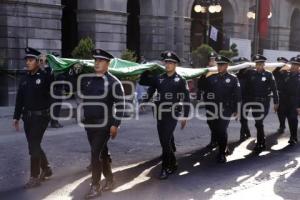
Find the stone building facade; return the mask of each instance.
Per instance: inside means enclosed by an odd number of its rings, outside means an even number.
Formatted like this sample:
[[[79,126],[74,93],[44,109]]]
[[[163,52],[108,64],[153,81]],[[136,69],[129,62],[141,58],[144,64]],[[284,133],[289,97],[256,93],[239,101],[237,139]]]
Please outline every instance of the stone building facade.
[[[45,52],[58,52],[64,56],[69,56],[72,49],[80,38],[88,36],[94,40],[96,47],[106,49],[116,56],[120,56],[123,51],[128,47],[136,51],[140,55],[148,59],[157,59],[162,51],[169,49],[174,50],[187,64],[190,60],[191,46],[191,38],[196,34],[191,31],[192,24],[198,22],[192,17],[195,0],[75,0],[0,0],[0,62],[1,68],[7,69],[10,73],[14,73],[24,67],[23,50],[27,45]],[[300,1],[294,0],[272,0],[272,12],[273,16],[270,20],[269,35],[268,39],[263,42],[264,48],[286,50],[300,50]],[[255,4],[255,0],[221,0],[222,8],[222,16],[218,17],[224,38],[232,38],[253,39],[253,21],[247,18],[248,9]],[[2,75],[0,79],[0,106],[12,105],[14,101],[17,81],[14,76]]]

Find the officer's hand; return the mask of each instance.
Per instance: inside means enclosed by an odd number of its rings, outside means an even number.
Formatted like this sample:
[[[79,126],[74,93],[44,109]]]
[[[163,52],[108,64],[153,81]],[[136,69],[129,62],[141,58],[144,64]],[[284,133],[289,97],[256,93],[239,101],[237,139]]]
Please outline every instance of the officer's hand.
[[[278,104],[274,104],[274,111],[277,112],[279,107],[279,105]]]
[[[14,127],[16,131],[20,131],[19,120],[14,119],[13,122],[13,127]]]
[[[114,126],[111,126],[110,131],[111,140],[112,139],[116,139],[115,138],[117,135],[118,131],[118,127]]]
[[[182,130],[186,127],[187,121],[185,118],[184,120],[179,121],[181,122],[181,130]]]
[[[300,115],[300,108],[297,109],[298,115]]]

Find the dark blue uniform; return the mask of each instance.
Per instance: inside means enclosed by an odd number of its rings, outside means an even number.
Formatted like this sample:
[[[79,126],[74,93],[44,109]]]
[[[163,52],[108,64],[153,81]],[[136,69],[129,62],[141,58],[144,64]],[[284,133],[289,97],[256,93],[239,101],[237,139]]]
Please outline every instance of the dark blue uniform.
[[[279,104],[285,103],[284,102],[282,96],[282,95],[284,92],[284,75],[285,71],[281,71],[281,68],[276,68],[273,72],[273,73],[276,83],[278,91],[279,99]],[[283,133],[285,128],[285,121],[287,117],[284,113],[284,111],[279,107],[278,111],[277,113],[280,125],[278,131],[279,133]]]
[[[226,151],[228,137],[227,130],[232,114],[237,112],[238,104],[241,98],[240,89],[240,85],[238,79],[234,75],[227,73],[223,74],[217,73],[219,74],[214,74],[207,78],[205,80],[201,86],[201,88],[204,92],[204,101],[214,105],[206,105],[208,121],[210,121],[213,131],[216,135],[217,140],[219,145],[220,156],[224,156]]]
[[[207,146],[207,148],[212,149],[217,146],[217,139],[216,135],[217,133],[213,132],[216,130],[213,127],[214,123],[213,125],[212,120],[207,120],[207,123],[209,128],[211,132],[211,138],[210,142]],[[203,75],[199,78],[198,83],[198,93],[203,97],[204,88],[203,87],[205,83],[207,77],[205,76],[207,75]],[[207,116],[208,118],[208,113],[206,114]],[[208,109],[207,107],[206,105],[206,109]]]
[[[83,100],[84,103],[102,103],[107,108],[106,112],[104,107],[99,105],[83,105],[84,117],[84,122],[87,126],[86,129],[88,137],[89,142],[91,147],[92,167],[92,185],[98,185],[101,178],[102,171],[106,179],[113,179],[111,171],[110,166],[106,167],[102,165],[108,165],[110,162],[110,157],[108,152],[107,143],[110,137],[110,127],[114,126],[118,127],[122,121],[119,119],[123,117],[124,105],[124,91],[122,86],[119,80],[108,72],[102,77],[99,77],[95,75],[95,77],[91,77],[83,78],[81,84],[82,94],[86,96]],[[97,96],[100,98],[89,99],[87,98],[93,96]],[[87,127],[89,125],[98,125],[99,127]],[[101,156],[102,162],[99,161],[100,154]],[[116,110],[113,109],[115,104]],[[103,124],[105,125],[100,127]]]
[[[265,71],[259,72],[252,69],[247,71],[246,90],[249,94],[247,102],[255,103],[260,105],[251,105],[246,108],[248,109],[252,108],[252,114],[255,119],[255,126],[257,129],[257,143],[256,148],[263,149],[265,148],[265,138],[263,121],[267,115],[269,111],[271,94],[273,94],[273,98],[274,104],[278,104],[279,101],[276,84],[274,77],[271,72]],[[261,109],[261,111],[257,110]]]
[[[156,90],[157,92],[156,102],[155,100],[157,115],[157,128],[162,149],[163,153],[162,158],[162,169],[173,169],[177,167],[176,158],[175,159],[174,149],[172,144],[172,140],[174,137],[173,133],[176,127],[177,119],[173,118],[172,114],[172,108],[173,104],[181,102],[188,103],[190,102],[189,92],[188,90],[186,81],[182,77],[176,73],[170,77],[166,73],[158,76],[150,77],[145,73],[141,76],[140,83],[142,85],[150,86],[148,89],[148,97],[146,101],[150,100]],[[183,113],[184,117],[188,117],[190,108],[189,105],[183,105]],[[179,116],[182,111],[182,106],[178,106],[174,108],[175,110],[175,115]],[[169,104],[161,107],[161,108],[169,111],[160,111],[160,105],[164,103]],[[161,117],[159,116],[161,112]]]
[[[241,125],[240,134],[240,140],[241,142],[250,137],[251,137],[251,134],[248,126],[248,122],[247,117],[248,113],[245,109],[245,105],[246,105],[249,98],[248,92],[246,87],[247,75],[248,68],[246,68],[241,70],[236,74],[238,79],[240,83],[241,89],[241,106],[240,113],[241,111],[240,120]]]
[[[297,115],[298,115],[297,109],[300,108],[300,73],[285,72],[283,73],[282,73],[280,78],[282,79],[283,83],[280,89],[280,98],[279,109],[288,120],[288,123],[291,135],[290,139],[290,143],[293,141],[298,141],[297,137],[298,121]]]
[[[51,105],[50,86],[52,81],[52,77],[47,73],[40,69],[34,74],[28,73],[21,79],[17,93],[16,100],[14,115],[14,119],[18,120],[22,117],[24,124],[24,128],[29,149],[29,153],[31,157],[31,177],[38,178],[40,174],[40,169],[45,170],[49,169],[49,165],[45,154],[41,147],[42,138],[49,122],[50,118],[50,103]]]

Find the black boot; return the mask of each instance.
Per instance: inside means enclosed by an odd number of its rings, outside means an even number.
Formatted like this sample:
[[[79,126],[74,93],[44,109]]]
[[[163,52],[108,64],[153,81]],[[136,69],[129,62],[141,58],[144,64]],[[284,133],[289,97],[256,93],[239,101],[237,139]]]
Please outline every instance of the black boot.
[[[285,128],[281,127],[279,127],[276,133],[279,134],[283,134],[285,130]]]
[[[101,191],[100,184],[96,184],[98,185],[92,185],[89,191],[85,196],[85,199],[91,199],[101,196]]]
[[[217,162],[220,163],[226,163],[227,161],[226,155],[224,154],[220,154],[218,157]]]
[[[115,186],[115,182],[114,180],[112,171],[111,166],[111,160],[109,159],[103,159],[102,162],[102,168],[105,179],[105,183],[103,187],[102,188],[103,191],[108,191],[113,190]]]
[[[42,169],[42,171],[40,175],[40,180],[43,181],[50,178],[52,175],[53,174],[51,169],[52,168],[48,167],[44,169]]]
[[[296,138],[290,138],[289,142],[287,142],[291,145],[289,146],[293,146],[297,144],[298,143],[298,139]]]
[[[215,141],[211,141],[206,147],[207,149],[211,150],[215,149],[218,145],[219,144]]]
[[[266,149],[266,147],[264,143],[259,144],[261,143],[257,143],[254,149],[254,150],[256,153],[260,153]]]
[[[102,191],[110,191],[114,189],[116,184],[114,180],[115,179],[106,179],[105,182],[104,186],[102,187]]]
[[[167,170],[168,169],[162,169],[160,174],[159,177],[160,180],[164,180],[168,179],[169,174]]]

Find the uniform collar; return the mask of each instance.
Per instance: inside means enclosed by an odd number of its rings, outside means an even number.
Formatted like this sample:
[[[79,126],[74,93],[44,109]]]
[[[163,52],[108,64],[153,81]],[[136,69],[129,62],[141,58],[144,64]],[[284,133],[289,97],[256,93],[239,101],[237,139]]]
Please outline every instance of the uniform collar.
[[[228,73],[229,72],[225,72],[225,73],[220,74],[222,73],[218,73],[219,76],[222,77],[226,76]]]
[[[35,76],[40,74],[42,70],[41,69],[40,67],[36,72],[37,73],[31,74],[30,70],[29,72],[28,70],[27,75],[30,76]]]
[[[96,74],[96,78],[102,78],[108,75],[108,71],[107,71],[101,76],[100,76]]]
[[[167,78],[175,78],[177,76],[177,72],[175,72],[172,76],[168,76],[166,72],[164,75],[164,77]]]

